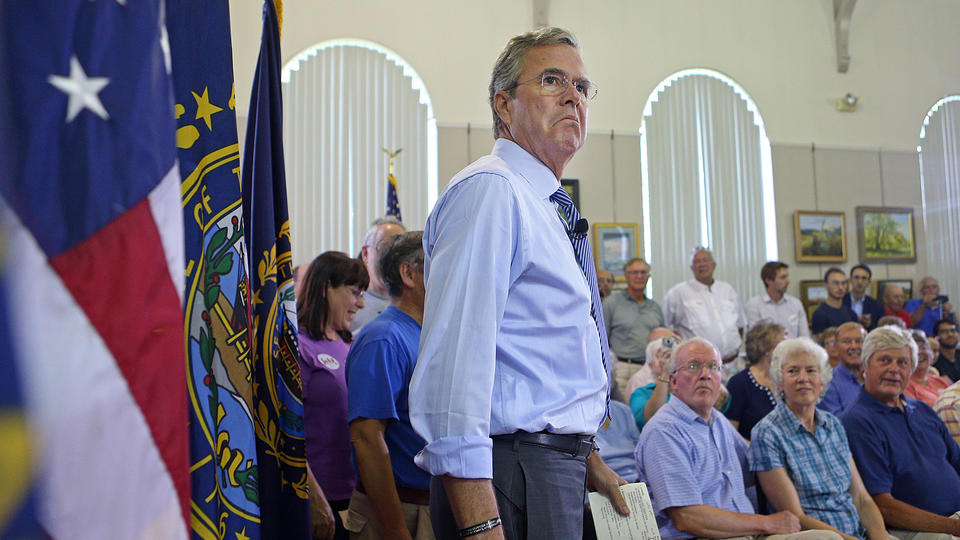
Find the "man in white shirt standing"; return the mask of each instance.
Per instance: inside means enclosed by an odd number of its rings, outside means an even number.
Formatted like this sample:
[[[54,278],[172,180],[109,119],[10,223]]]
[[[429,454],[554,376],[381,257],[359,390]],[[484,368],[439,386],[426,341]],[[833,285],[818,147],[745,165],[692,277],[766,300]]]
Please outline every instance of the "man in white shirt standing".
[[[684,339],[702,336],[717,347],[725,366],[730,366],[739,354],[742,342],[742,335],[746,320],[745,314],[737,293],[730,284],[714,279],[716,264],[711,251],[704,247],[695,247],[691,255],[691,269],[694,275],[694,279],[679,283],[669,290],[664,299],[663,306],[666,325],[673,328]],[[732,369],[725,367],[724,372],[732,374]]]
[[[805,312],[801,302],[797,298],[785,293],[790,283],[788,265],[779,261],[773,261],[765,264],[761,270],[761,278],[765,287],[765,292],[750,299],[746,306],[747,327],[748,331],[761,320],[766,320],[780,325],[785,329],[787,338],[800,337],[809,337],[810,333]]]

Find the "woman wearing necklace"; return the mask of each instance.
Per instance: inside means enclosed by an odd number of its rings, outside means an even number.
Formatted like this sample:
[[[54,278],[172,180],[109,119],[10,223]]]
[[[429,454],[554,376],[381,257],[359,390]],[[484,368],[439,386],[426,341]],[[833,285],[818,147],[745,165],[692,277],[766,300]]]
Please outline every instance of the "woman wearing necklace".
[[[747,361],[749,366],[732,377],[727,385],[730,396],[730,403],[725,415],[742,436],[749,441],[751,431],[755,424],[770,412],[776,404],[773,385],[770,378],[769,371],[772,350],[784,339],[785,328],[777,324],[761,321],[749,330],[745,342]]]

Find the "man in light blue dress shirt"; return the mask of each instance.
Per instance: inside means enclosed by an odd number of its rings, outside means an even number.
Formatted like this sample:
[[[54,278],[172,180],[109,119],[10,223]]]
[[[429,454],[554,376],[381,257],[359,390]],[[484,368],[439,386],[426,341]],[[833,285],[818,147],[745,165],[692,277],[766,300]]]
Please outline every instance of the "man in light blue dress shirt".
[[[650,420],[642,431],[635,453],[640,481],[647,483],[661,538],[722,538],[767,535],[788,535],[800,532],[799,519],[787,510],[769,516],[758,515],[746,493],[743,470],[746,465],[747,444],[725,417],[713,408],[721,387],[720,375],[721,363],[719,351],[710,342],[702,338],[694,337],[679,344],[674,351],[669,377],[672,397]]]
[[[489,87],[496,142],[492,154],[478,160],[453,177],[428,218],[424,232],[426,300],[419,357],[410,387],[410,418],[415,429],[427,442],[415,462],[434,476],[431,486],[431,517],[438,537],[507,538],[578,538],[581,533],[585,481],[612,497],[623,513],[629,512],[617,486],[623,482],[593,450],[593,435],[605,421],[609,374],[603,366],[600,335],[591,313],[591,289],[575,257],[567,225],[550,197],[559,189],[562,170],[582,144],[587,132],[588,99],[594,95],[574,37],[562,29],[548,28],[513,38],[499,58]]]

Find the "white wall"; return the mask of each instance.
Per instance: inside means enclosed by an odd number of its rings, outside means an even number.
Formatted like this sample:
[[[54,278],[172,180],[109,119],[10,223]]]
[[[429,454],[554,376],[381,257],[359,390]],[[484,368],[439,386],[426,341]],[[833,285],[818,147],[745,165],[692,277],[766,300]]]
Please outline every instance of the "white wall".
[[[644,102],[659,81],[675,71],[690,67],[707,67],[725,73],[747,89],[764,115],[769,138],[775,143],[906,150],[916,148],[922,116],[944,94],[960,92],[960,64],[955,60],[960,47],[960,3],[953,0],[865,0],[857,3],[851,22],[850,72],[840,75],[836,69],[831,0],[614,0],[603,2],[580,0],[550,0],[549,23],[571,28],[583,42],[586,64],[602,93],[591,109],[591,131],[635,133]],[[393,0],[284,0],[283,54],[285,62],[310,45],[333,38],[363,38],[383,44],[407,60],[426,82],[440,125],[491,125],[485,94],[491,65],[508,38],[532,27],[532,0],[487,0],[479,3],[456,0],[423,0],[400,2]],[[238,110],[245,115],[260,34],[260,0],[231,1]],[[848,91],[861,96],[859,111],[853,114],[836,112],[833,102]]]

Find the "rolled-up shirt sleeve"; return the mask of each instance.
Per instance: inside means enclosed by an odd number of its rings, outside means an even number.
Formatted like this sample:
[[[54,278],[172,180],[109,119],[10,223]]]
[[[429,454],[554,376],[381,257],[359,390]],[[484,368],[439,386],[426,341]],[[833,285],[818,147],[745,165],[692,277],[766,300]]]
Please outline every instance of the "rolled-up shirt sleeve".
[[[460,181],[445,192],[427,222],[424,237],[426,294],[419,355],[410,386],[410,416],[413,427],[428,443],[415,459],[417,465],[434,475],[449,475],[460,478],[492,478],[490,423],[494,382],[497,375],[497,338],[509,290],[523,265],[521,215],[510,183],[497,174],[479,173]]]

